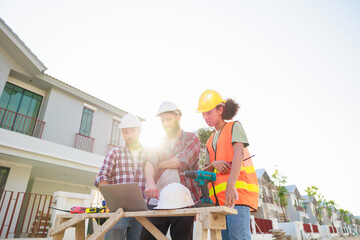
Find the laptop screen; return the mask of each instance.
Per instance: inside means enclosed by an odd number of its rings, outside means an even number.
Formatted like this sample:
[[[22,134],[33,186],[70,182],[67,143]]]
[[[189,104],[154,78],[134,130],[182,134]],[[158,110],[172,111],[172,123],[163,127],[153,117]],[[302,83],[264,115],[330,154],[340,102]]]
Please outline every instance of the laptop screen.
[[[109,208],[110,212],[116,212],[119,208],[123,208],[124,211],[144,211],[148,210],[144,199],[139,186],[137,183],[124,183],[120,184],[112,184],[99,186],[99,189],[103,196],[106,202],[107,207]]]

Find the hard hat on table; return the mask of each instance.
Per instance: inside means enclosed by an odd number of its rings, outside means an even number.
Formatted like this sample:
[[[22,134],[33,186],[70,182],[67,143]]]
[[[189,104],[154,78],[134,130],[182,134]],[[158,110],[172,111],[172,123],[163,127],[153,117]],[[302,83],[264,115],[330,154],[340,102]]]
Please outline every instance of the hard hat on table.
[[[189,189],[183,185],[179,183],[171,183],[162,189],[159,196],[159,200],[158,205],[153,209],[175,209],[188,207],[194,205]]]

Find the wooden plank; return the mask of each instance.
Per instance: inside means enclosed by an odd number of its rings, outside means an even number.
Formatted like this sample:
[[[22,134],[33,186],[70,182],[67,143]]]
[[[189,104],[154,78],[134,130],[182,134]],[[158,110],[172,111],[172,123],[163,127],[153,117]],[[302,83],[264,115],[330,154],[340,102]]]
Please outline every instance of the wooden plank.
[[[55,224],[54,228],[50,230],[50,236],[55,235],[59,237],[55,240],[61,239],[59,233],[63,235],[66,228],[73,226],[80,222],[79,217],[81,216],[82,220],[86,218],[110,218],[88,239],[100,239],[121,217],[135,217],[139,222],[143,221],[144,225],[142,226],[152,229],[152,225],[156,230],[148,230],[153,234],[151,231],[159,231],[162,235],[153,235],[161,239],[166,239],[162,233],[149,222],[151,225],[148,224],[145,217],[179,216],[187,216],[204,215],[200,217],[205,223],[205,227],[208,229],[218,230],[226,228],[225,215],[237,214],[237,210],[221,206],[214,207],[194,208],[167,210],[155,210],[147,211],[127,212],[123,212],[123,210],[119,213],[120,208],[116,213],[101,213],[83,214],[75,216],[72,214],[60,214],[55,217],[63,222]],[[202,228],[202,234],[201,239],[207,239],[207,230]],[[218,236],[220,231],[215,231],[213,235]]]
[[[58,226],[53,227],[55,228],[50,229],[50,234],[51,236],[55,235],[60,232],[64,231],[68,228],[73,226],[84,220],[86,218],[85,214],[80,214],[64,222]]]
[[[64,231],[57,233],[59,234],[54,235],[52,239],[55,240],[63,240],[64,235],[65,233],[65,229]],[[58,218],[56,218],[55,221],[55,226],[60,225],[64,222],[66,221],[66,219]],[[50,230],[51,232],[51,229]]]
[[[99,239],[104,236],[107,231],[114,225],[118,222],[118,220],[125,216],[123,209],[121,208],[119,208],[101,227],[94,232],[94,234],[89,237],[88,240],[95,240]]]
[[[222,239],[221,230],[219,230],[211,229],[210,232],[211,236],[211,240],[220,240]]]
[[[226,229],[226,216],[213,213],[203,213],[199,215],[202,223],[202,227],[205,229],[217,229],[222,230]]]
[[[168,240],[166,236],[151,223],[147,218],[143,217],[135,217],[138,222],[142,224],[142,226],[146,228],[156,239],[163,240]]]
[[[85,220],[82,221],[76,225],[75,226],[75,234],[76,238],[74,239],[79,240],[85,240]]]
[[[202,228],[201,236],[201,240],[208,240],[208,231],[209,230],[205,229]]]
[[[145,211],[125,212],[125,217],[150,217],[173,216],[194,216],[197,214],[208,212],[215,213],[222,215],[233,215],[238,213],[236,209],[229,208],[222,206],[217,206],[215,207],[192,208],[179,209],[169,210],[153,210]],[[86,214],[86,218],[107,218],[111,217],[114,213],[93,213],[89,214]],[[72,214],[59,214],[55,217],[71,219],[75,216]]]
[[[216,206],[218,207],[214,207],[192,208],[181,209],[167,210],[159,210],[145,211],[131,212],[127,212],[125,213],[125,217],[134,217],[138,216],[145,217],[151,217],[172,216],[194,216],[199,213],[203,213],[208,212],[214,213],[222,215],[233,215],[237,214],[237,210],[235,209],[229,208],[222,206]]]

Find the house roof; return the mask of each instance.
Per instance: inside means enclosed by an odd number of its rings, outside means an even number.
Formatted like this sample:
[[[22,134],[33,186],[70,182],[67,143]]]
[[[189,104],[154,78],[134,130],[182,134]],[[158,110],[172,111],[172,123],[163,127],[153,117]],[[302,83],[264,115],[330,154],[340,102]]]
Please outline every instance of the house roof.
[[[287,189],[288,193],[294,193],[297,197],[302,198],[302,197],[296,186],[297,185],[286,185],[288,186],[283,186]]]
[[[33,76],[34,75],[43,72],[47,69],[46,67],[30,49],[25,44],[18,36],[5,22],[1,17],[0,20],[0,42],[3,47],[8,51],[8,53],[18,61],[24,63],[24,67],[29,74]]]
[[[302,195],[302,197],[304,200],[304,202],[311,202],[312,201],[314,197],[312,195],[311,197],[307,195]]]
[[[272,180],[265,169],[256,169],[256,171],[255,169],[258,181],[262,180],[262,179],[266,181],[267,182],[272,185],[274,184]]]
[[[109,111],[118,113],[122,115],[124,115],[128,113],[128,112],[121,109],[104,101],[89,94],[64,82],[51,76],[47,74],[41,74],[36,76],[38,77],[36,78],[40,78],[45,81],[50,83],[53,86],[55,86],[65,91],[75,95],[90,102],[91,103],[101,107],[108,110]],[[146,119],[139,117],[142,122]]]
[[[314,196],[303,195],[301,196],[304,200],[304,203],[313,202],[315,204],[317,202]]]
[[[33,79],[40,79],[42,85],[51,86],[55,86],[67,92],[99,106],[107,110],[118,114],[123,115],[129,113],[108,103],[85,92],[72,86],[49,75],[43,72],[48,69],[45,66],[31,50],[25,44],[11,28],[6,24],[4,20],[0,18],[0,45],[4,47],[7,52],[17,61],[22,64],[22,66],[30,76]],[[11,74],[21,76],[21,73],[17,73],[13,71]],[[142,121],[146,119],[140,118]],[[17,78],[21,80],[21,77]]]
[[[296,188],[296,185],[287,185],[289,186],[285,186],[285,187],[289,193],[294,193]]]
[[[257,178],[260,179],[266,171],[264,170],[266,169],[261,168],[263,169],[258,169],[254,170],[256,171]]]

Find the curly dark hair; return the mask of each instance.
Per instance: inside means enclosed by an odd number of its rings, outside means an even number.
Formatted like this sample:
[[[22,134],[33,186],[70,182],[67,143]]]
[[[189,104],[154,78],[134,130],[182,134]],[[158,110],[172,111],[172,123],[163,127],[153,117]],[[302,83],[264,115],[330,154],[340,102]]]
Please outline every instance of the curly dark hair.
[[[224,111],[223,110],[222,118],[225,120],[231,120],[237,113],[240,107],[239,104],[232,99],[228,98],[230,99],[227,99],[225,105],[219,105],[216,107],[223,107]]]

